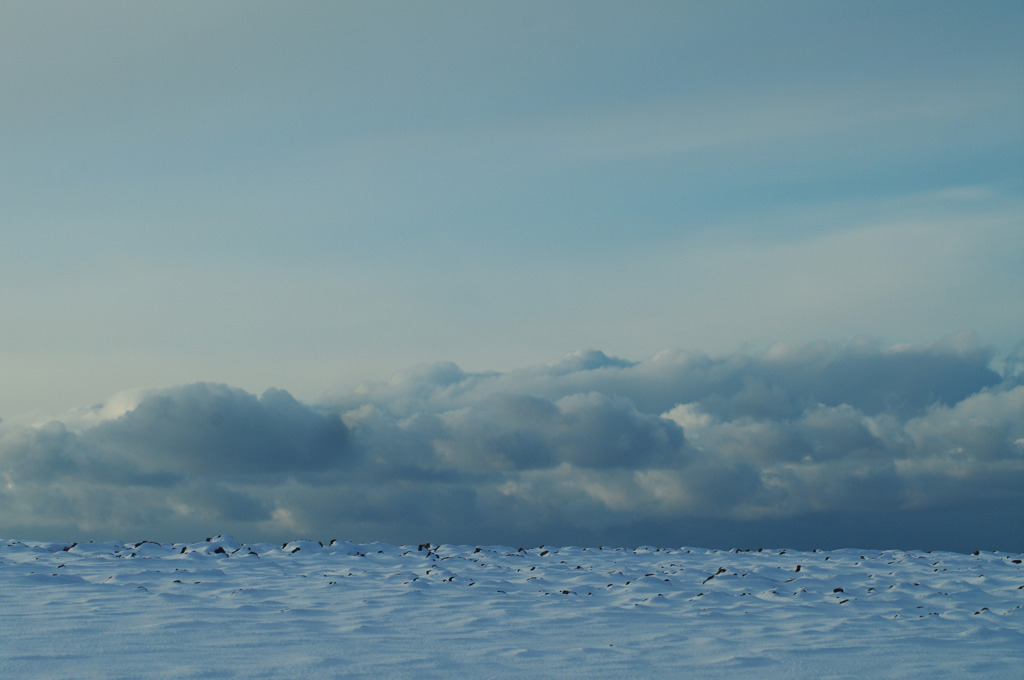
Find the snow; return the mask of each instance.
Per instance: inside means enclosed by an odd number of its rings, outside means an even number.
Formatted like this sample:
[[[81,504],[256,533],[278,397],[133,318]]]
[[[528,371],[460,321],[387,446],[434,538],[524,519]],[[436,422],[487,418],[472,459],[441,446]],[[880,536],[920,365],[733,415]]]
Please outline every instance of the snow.
[[[1017,554],[841,550],[818,553],[786,550],[724,551],[697,549],[393,545],[305,541],[244,545],[227,536],[191,544],[0,542],[0,676],[23,678],[438,678],[442,677],[661,678],[857,678],[1014,677],[1024,661],[1024,558]]]

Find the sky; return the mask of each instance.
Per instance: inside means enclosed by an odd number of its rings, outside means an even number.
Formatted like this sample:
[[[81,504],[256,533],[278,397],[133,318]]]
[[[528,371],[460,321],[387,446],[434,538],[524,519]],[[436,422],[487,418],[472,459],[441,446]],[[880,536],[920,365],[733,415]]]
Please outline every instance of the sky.
[[[1024,549],[1024,410],[1020,388],[1024,322],[1024,11],[1019,2],[644,2],[182,2],[163,4],[94,1],[5,4],[0,10],[0,287],[0,532],[24,538],[189,538],[182,533],[238,533],[241,541],[327,533],[359,540],[706,543],[788,542],[792,544]]]

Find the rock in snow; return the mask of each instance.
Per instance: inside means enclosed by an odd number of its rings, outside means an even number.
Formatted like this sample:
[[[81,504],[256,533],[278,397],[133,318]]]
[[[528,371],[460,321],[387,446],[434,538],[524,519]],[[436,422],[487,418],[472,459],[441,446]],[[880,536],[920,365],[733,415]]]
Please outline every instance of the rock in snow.
[[[247,545],[221,535],[193,544],[1,542],[0,547],[0,676],[16,678],[221,678],[494,677],[615,678],[1010,677],[1024,664],[1024,571],[1020,555],[1000,553],[963,554],[886,551],[719,551],[698,549],[465,546],[301,541]]]

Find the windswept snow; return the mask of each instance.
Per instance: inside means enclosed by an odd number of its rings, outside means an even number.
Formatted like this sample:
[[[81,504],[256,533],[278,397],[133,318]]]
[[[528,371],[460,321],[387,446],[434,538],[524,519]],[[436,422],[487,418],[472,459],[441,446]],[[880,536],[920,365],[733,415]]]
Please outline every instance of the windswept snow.
[[[826,552],[767,550],[730,552],[698,549],[541,547],[532,548],[297,542],[243,545],[226,536],[192,544],[3,542],[0,546],[0,676],[15,678],[265,678],[598,677],[805,678],[848,677],[1012,677],[1024,662],[1024,558],[1017,554],[842,550]]]

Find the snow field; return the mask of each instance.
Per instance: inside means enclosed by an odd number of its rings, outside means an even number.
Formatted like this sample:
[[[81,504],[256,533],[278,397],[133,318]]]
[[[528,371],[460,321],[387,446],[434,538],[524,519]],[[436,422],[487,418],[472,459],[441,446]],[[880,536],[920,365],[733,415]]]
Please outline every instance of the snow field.
[[[533,548],[297,542],[243,545],[226,536],[191,544],[3,542],[0,546],[0,676],[26,678],[229,678],[632,677],[770,678],[815,677],[1013,677],[1024,661],[1024,570],[1021,554],[843,550],[813,553],[787,550],[721,551],[699,549],[540,547]]]

